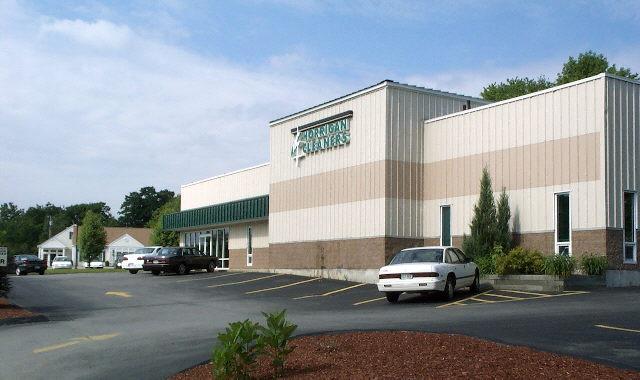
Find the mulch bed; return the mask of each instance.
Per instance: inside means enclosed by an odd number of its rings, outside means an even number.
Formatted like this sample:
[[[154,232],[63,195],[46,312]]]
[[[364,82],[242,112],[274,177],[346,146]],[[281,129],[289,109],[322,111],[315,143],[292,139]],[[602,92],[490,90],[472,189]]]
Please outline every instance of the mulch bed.
[[[4,320],[11,319],[32,317],[37,315],[33,313],[18,306],[9,303],[6,298],[0,298],[0,320]]]
[[[296,348],[287,361],[285,379],[383,379],[408,378],[412,379],[439,378],[457,378],[512,379],[555,378],[574,379],[578,378],[605,379],[640,379],[640,372],[619,369],[571,357],[538,351],[525,347],[505,345],[470,337],[458,335],[398,331],[394,332],[364,332],[309,336],[295,338],[292,343]],[[200,379],[211,379],[211,364],[204,364],[173,376],[171,380]],[[267,360],[259,360],[254,376],[260,379],[273,378]]]

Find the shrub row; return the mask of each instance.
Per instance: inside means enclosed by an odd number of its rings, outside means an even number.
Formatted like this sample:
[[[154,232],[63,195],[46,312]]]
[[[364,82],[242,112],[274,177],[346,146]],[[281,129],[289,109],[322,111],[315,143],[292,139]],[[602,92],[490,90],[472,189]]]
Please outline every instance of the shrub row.
[[[289,340],[298,326],[286,321],[286,310],[277,313],[263,313],[266,320],[266,327],[248,320],[230,323],[226,330],[218,335],[218,342],[212,353],[212,373],[215,379],[250,379],[258,357],[264,355],[269,358],[273,369],[274,377],[279,377],[283,374],[287,356],[296,348],[289,345]]]
[[[590,254],[582,256],[578,264],[575,258],[563,255],[544,255],[540,252],[535,250],[529,250],[522,247],[517,247],[505,253],[500,246],[495,246],[490,255],[474,258],[474,261],[482,274],[497,274],[501,275],[518,274],[545,274],[566,277],[571,275],[579,264],[580,269],[585,273],[589,275],[602,275],[606,271],[608,263],[606,256]]]

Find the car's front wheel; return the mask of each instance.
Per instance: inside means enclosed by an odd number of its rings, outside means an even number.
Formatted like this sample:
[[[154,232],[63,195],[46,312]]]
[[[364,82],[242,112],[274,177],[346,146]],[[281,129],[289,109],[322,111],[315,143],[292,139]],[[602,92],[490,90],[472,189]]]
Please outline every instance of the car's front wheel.
[[[137,274],[138,272],[138,270],[134,270],[132,269],[128,271],[132,274]]]
[[[385,294],[388,302],[391,303],[397,303],[399,299],[400,293],[401,292],[386,292]]]
[[[454,298],[455,288],[455,278],[451,275],[447,278],[443,294],[444,298],[448,301],[452,300]]]
[[[40,272],[39,270],[39,275],[44,275],[45,274],[45,270],[41,270]]]
[[[474,280],[471,286],[470,287],[471,292],[476,293],[478,293],[480,289],[479,288],[479,272],[477,269],[474,276]]]
[[[181,263],[178,268],[177,272],[179,275],[183,275],[187,274],[188,270],[186,265],[183,263]]]
[[[215,271],[216,265],[214,261],[210,261],[207,268],[207,272],[209,272],[210,273]]]

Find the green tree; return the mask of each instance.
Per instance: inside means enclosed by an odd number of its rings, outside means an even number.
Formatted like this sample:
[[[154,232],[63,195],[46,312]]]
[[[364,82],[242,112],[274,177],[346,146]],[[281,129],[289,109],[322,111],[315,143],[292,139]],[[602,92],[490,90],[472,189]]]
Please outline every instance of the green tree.
[[[492,182],[487,168],[485,167],[482,172],[482,176],[480,186],[480,193],[478,201],[474,206],[474,214],[470,225],[471,235],[463,237],[463,250],[473,257],[483,257],[489,255],[495,244],[496,238],[496,209],[492,187]]]
[[[607,59],[603,54],[599,54],[592,51],[588,51],[578,55],[577,59],[571,56],[564,64],[562,70],[557,77],[556,84],[559,85],[582,79],[605,72],[616,75],[633,79],[639,79],[639,73],[632,73],[630,69],[623,67],[617,68],[615,64],[610,65]]]
[[[500,101],[524,95],[552,87],[554,83],[547,80],[545,77],[542,76],[537,79],[531,79],[526,77],[522,78],[517,77],[508,79],[504,82],[498,83],[494,82],[484,88],[480,95],[483,99],[491,101]]]
[[[168,201],[174,197],[174,192],[165,189],[157,192],[153,186],[142,187],[139,191],[132,192],[124,197],[125,199],[121,206],[119,222],[124,226],[131,227],[143,227],[148,224],[156,210],[157,210]]]
[[[92,211],[88,211],[83,219],[78,238],[78,243],[81,255],[83,260],[89,262],[93,261],[101,255],[106,244],[106,233],[101,216]]]
[[[180,196],[178,195],[167,202],[155,212],[149,223],[149,227],[152,229],[151,236],[151,242],[153,245],[164,246],[177,246],[179,243],[179,233],[175,231],[163,231],[163,216],[172,213],[180,211]]]
[[[497,202],[497,213],[496,217],[497,221],[496,226],[496,240],[495,245],[501,246],[504,252],[508,252],[511,248],[512,242],[512,236],[509,225],[511,215],[509,203],[509,198],[503,186],[503,188]]]

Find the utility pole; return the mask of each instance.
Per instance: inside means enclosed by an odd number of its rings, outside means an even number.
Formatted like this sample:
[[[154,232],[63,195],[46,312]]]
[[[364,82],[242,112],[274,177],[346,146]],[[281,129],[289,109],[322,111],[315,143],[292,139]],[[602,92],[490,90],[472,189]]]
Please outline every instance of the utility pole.
[[[52,219],[51,215],[48,215],[48,237],[51,238],[51,231],[52,223]]]

